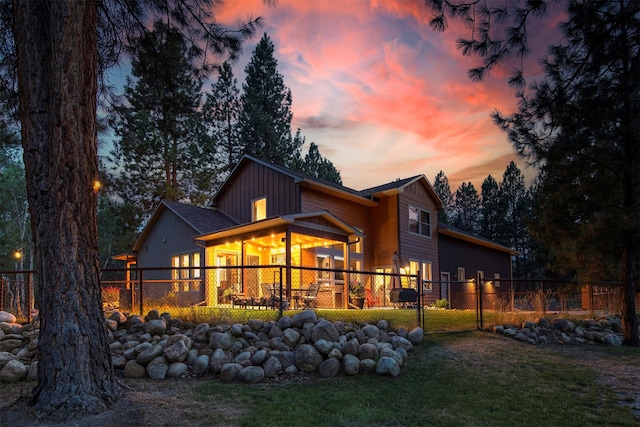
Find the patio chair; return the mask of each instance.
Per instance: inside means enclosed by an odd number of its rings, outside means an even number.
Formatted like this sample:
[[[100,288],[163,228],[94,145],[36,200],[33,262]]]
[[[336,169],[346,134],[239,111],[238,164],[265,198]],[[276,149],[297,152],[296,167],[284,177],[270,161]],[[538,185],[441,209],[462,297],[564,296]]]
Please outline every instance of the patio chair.
[[[366,288],[365,289],[365,303],[368,308],[373,307],[374,307],[380,304],[380,299],[378,296],[377,298],[373,296],[373,294],[370,289]]]
[[[319,284],[315,283],[310,284],[306,294],[302,296],[302,300],[304,304],[304,309],[310,308],[316,303],[319,289]]]

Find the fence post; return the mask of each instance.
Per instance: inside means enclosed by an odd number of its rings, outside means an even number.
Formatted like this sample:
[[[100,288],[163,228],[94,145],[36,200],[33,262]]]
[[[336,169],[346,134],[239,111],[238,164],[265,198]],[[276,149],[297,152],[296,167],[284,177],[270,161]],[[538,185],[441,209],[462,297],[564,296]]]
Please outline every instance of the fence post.
[[[279,274],[280,272],[279,283],[279,318],[283,318],[283,307],[284,303],[283,298],[283,265],[278,268],[280,269]]]
[[[27,317],[28,323],[31,323],[32,319],[31,317],[31,313],[33,306],[32,280],[32,272],[27,273]]]
[[[143,269],[139,270],[139,285],[140,289],[139,302],[140,306],[139,310],[140,316],[144,316],[143,313],[143,297],[144,293],[143,286]],[[132,299],[132,305],[133,303],[133,297]]]
[[[477,326],[478,330],[483,330],[483,311],[482,288],[482,279],[480,274],[478,271],[476,278],[477,300]]]
[[[424,322],[421,322],[421,313],[423,301],[423,286],[422,282],[420,278],[421,274],[420,270],[417,270],[416,275],[416,279],[417,289],[416,289],[418,297],[417,298],[417,309],[416,313],[417,317],[417,324],[424,329]]]

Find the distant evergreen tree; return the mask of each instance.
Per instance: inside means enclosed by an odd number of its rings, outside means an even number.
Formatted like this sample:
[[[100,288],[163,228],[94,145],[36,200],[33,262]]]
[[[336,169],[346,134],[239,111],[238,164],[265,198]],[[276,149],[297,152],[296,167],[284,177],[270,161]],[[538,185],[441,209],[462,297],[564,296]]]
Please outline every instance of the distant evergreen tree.
[[[4,144],[0,143],[0,194],[0,204],[1,208],[0,215],[0,270],[13,270],[16,266],[17,261],[14,255],[16,250],[23,248],[21,262],[23,267],[29,268],[30,263],[32,267],[33,260],[24,258],[30,255],[31,237],[30,216],[28,207],[25,180],[25,170],[17,150],[6,147],[11,146],[15,147],[15,142],[20,141],[13,136],[6,135],[7,139]]]
[[[218,69],[219,75],[218,80],[211,85],[211,92],[207,94],[203,110],[209,132],[215,152],[215,162],[220,171],[219,180],[224,179],[241,158],[243,149],[240,138],[238,124],[241,107],[240,100],[240,92],[237,86],[237,80],[234,76],[231,66],[228,62],[224,62]]]
[[[139,209],[149,215],[162,199],[188,201],[201,206],[209,199],[211,190],[210,181],[213,175],[209,169],[212,163],[209,155],[212,151],[205,138],[204,125],[200,112],[200,104],[202,84],[191,61],[193,56],[181,34],[176,30],[158,21],[152,31],[139,38],[133,48],[132,73],[138,80],[128,78],[125,87],[126,102],[116,106],[116,114],[111,123],[117,136],[111,158],[116,165],[117,178],[115,183],[121,198],[134,202]]]
[[[483,182],[481,188],[482,207],[481,211],[480,228],[479,232],[482,236],[492,240],[497,240],[500,223],[504,217],[504,211],[499,194],[499,186],[496,180],[490,174]]]
[[[291,130],[292,114],[291,110],[292,98],[290,89],[284,85],[283,77],[277,70],[277,61],[274,56],[274,46],[268,35],[264,35],[254,50],[251,60],[245,69],[246,77],[241,98],[242,106],[239,120],[240,138],[243,148],[243,152],[275,164],[291,167],[295,167],[300,161],[301,140],[292,137]]]
[[[454,202],[454,213],[451,224],[460,229],[472,233],[477,233],[478,231],[480,211],[481,205],[480,198],[474,186],[471,182],[467,183],[463,182],[456,192]]]
[[[342,185],[340,173],[331,162],[320,154],[318,146],[315,143],[311,142],[307,153],[303,161],[301,171],[315,177],[319,178]]]
[[[512,161],[507,167],[504,173],[499,188],[500,205],[504,210],[502,223],[498,230],[498,241],[503,244],[519,252],[520,256],[516,257],[516,262],[514,266],[514,276],[518,278],[520,273],[519,269],[520,257],[523,255],[524,243],[528,238],[528,234],[524,218],[530,205],[530,197],[526,189],[524,177],[516,164]]]
[[[451,191],[448,179],[441,169],[435,177],[433,186],[436,193],[440,199],[443,205],[443,209],[438,212],[438,220],[446,224],[450,222],[452,213],[454,206],[454,196]]]

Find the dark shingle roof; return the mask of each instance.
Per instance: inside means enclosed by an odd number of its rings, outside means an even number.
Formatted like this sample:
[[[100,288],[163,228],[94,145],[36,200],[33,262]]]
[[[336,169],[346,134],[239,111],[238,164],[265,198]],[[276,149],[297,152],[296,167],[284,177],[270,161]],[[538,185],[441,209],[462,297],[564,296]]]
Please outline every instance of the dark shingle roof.
[[[395,181],[377,186],[362,190],[358,192],[360,196],[367,197],[377,193],[393,189],[400,188],[409,183],[421,177],[422,175],[415,176],[403,179],[399,179]]]
[[[199,233],[202,234],[232,227],[238,225],[238,222],[234,220],[222,212],[214,209],[198,207],[164,200],[162,203],[191,226]]]

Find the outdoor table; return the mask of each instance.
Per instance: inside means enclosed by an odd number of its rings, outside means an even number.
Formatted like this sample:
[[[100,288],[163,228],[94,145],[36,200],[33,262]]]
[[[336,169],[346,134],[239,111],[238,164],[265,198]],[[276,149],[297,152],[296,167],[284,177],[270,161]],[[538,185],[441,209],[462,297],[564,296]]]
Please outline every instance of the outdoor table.
[[[292,298],[294,301],[294,309],[298,309],[299,307],[299,302],[302,297],[308,292],[308,288],[292,288],[291,290],[292,294]]]

